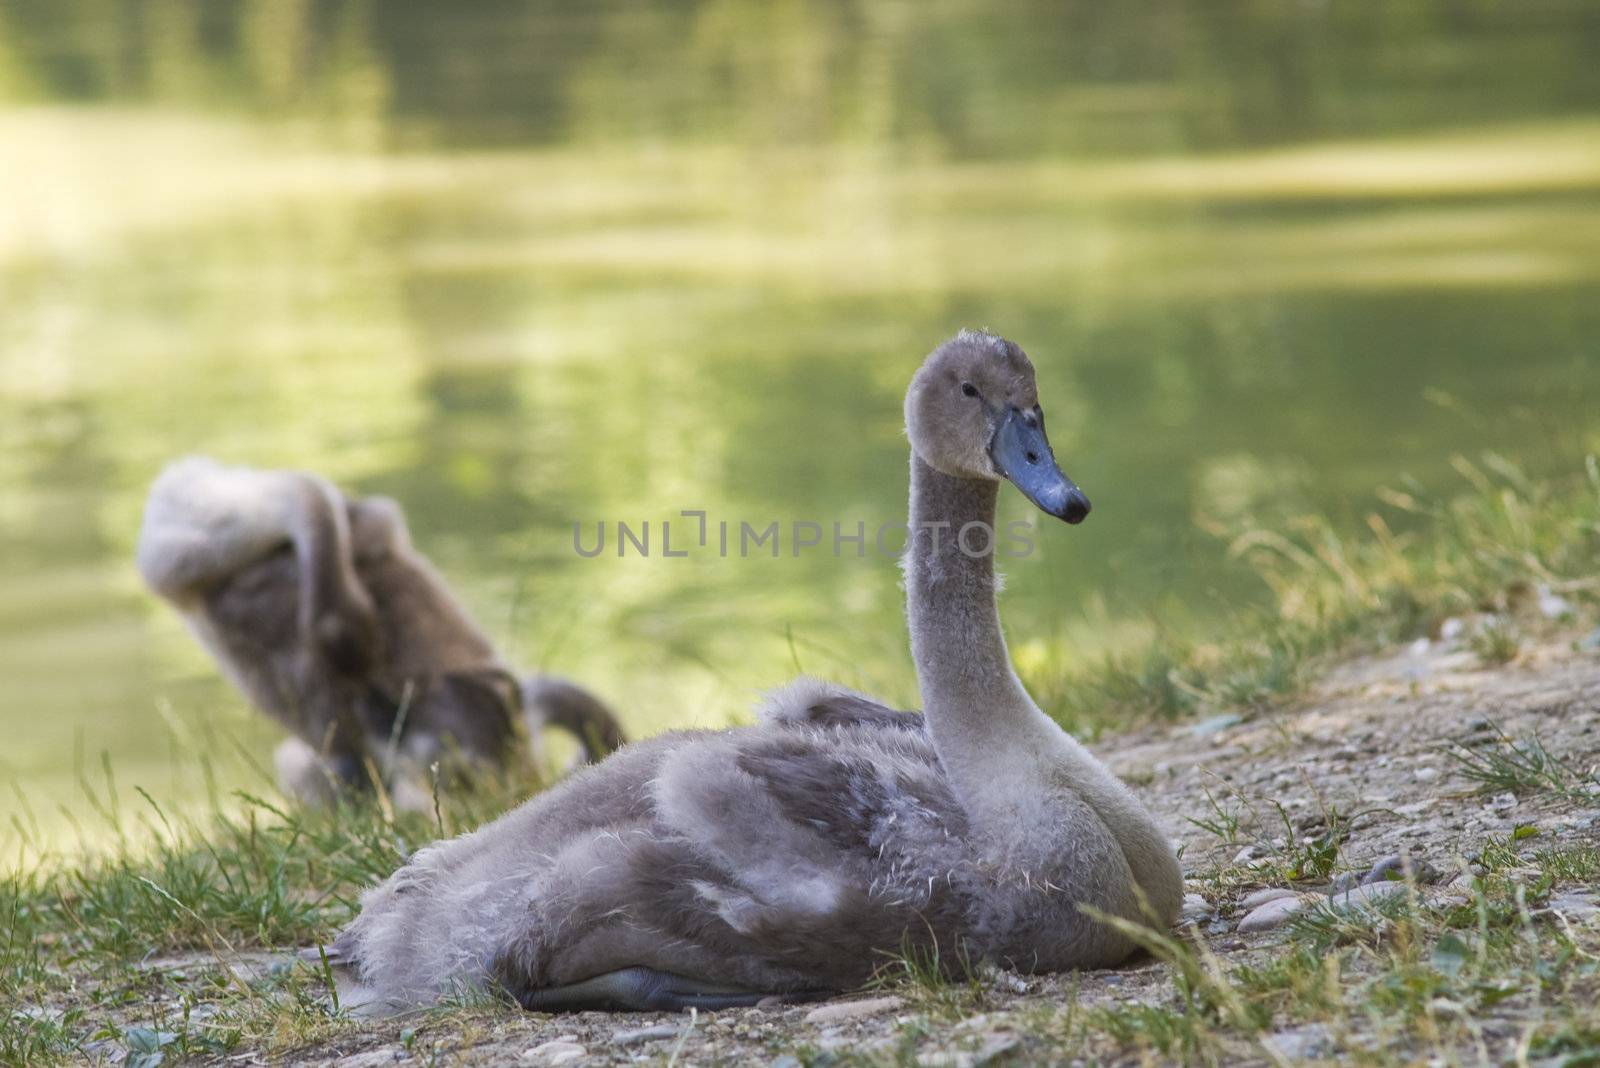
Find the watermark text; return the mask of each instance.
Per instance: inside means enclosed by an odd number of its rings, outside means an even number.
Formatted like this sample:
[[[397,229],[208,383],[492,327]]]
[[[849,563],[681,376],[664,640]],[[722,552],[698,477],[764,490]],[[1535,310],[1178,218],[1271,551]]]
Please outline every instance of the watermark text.
[[[676,519],[573,522],[572,547],[580,557],[593,558],[609,553],[621,558],[685,558],[692,554],[744,558],[795,558],[812,554],[865,558],[870,554],[889,559],[901,557],[914,532],[904,520],[869,525],[866,520],[825,522],[798,519],[786,521],[711,520],[705,510],[683,510]],[[972,559],[996,555],[1014,559],[1030,557],[1035,547],[1033,523],[1014,519],[999,530],[982,521],[968,522],[953,530],[950,522],[919,523],[916,532],[929,538],[933,552],[951,546]]]

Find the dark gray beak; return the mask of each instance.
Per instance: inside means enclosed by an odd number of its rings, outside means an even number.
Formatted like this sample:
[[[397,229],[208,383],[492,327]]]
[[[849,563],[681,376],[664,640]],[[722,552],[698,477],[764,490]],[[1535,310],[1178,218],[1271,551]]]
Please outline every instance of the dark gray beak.
[[[1073,524],[1079,523],[1090,513],[1090,502],[1077,485],[1059,469],[1045,433],[1041,417],[1010,406],[1004,413],[989,446],[989,454],[998,471],[1044,512]]]

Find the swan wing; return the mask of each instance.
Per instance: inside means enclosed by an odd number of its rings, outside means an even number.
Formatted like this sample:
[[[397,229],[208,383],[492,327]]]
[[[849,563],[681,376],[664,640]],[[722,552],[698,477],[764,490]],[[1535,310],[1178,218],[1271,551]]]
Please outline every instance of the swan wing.
[[[757,709],[758,722],[765,726],[806,727],[869,727],[922,732],[925,720],[919,712],[898,710],[856,691],[808,676],[801,676],[783,687],[765,694]]]

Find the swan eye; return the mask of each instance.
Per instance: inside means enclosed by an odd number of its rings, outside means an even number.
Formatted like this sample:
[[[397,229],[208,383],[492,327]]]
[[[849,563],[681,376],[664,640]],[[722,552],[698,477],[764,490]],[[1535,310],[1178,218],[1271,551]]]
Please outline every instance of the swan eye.
[[[976,388],[971,382],[963,382],[961,385],[961,390],[963,394],[969,397],[974,397],[979,394]]]

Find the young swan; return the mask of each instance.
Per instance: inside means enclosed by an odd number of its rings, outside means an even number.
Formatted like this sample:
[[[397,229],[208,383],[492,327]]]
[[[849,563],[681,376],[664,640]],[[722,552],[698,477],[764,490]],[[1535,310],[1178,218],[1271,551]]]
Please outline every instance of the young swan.
[[[573,732],[593,758],[621,745],[622,735],[609,709],[584,691],[559,679],[531,678],[519,683],[425,558],[413,548],[399,506],[385,498],[348,499],[330,484],[306,473],[228,467],[198,456],[169,464],[150,489],[137,551],[138,567],[151,589],[175,605],[232,682],[259,708],[293,732],[274,756],[284,790],[308,803],[329,800],[338,788],[368,784],[371,766],[391,775],[397,803],[424,805],[417,774],[441,756],[463,758],[468,765],[499,767],[522,757],[521,733],[535,741],[546,722]]]
[[[427,848],[363,899],[362,913],[335,941],[328,956],[343,970],[343,1001],[380,1011],[426,1002],[453,988],[500,984],[529,1009],[677,1009],[747,1005],[772,994],[805,995],[856,988],[892,953],[938,949],[941,962],[988,960],[1031,972],[1115,965],[1136,948],[1122,933],[1085,915],[1080,905],[1161,928],[1175,919],[1183,888],[1176,858],[1159,827],[1132,793],[1034,704],[1010,667],[995,604],[992,559],[963,552],[955,535],[974,522],[993,526],[998,483],[1008,479],[1043,510],[1073,523],[1088,514],[1088,500],[1058,469],[1045,436],[1031,364],[1014,344],[985,334],[964,332],[932,353],[910,384],[905,413],[911,441],[911,537],[905,562],[913,654],[926,707],[925,723],[848,691],[803,678],[770,700],[756,727],[668,734],[629,746],[477,831]]]

